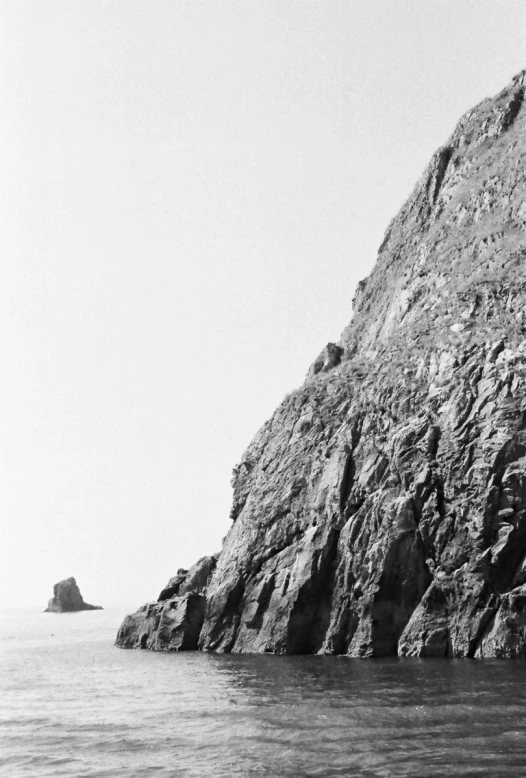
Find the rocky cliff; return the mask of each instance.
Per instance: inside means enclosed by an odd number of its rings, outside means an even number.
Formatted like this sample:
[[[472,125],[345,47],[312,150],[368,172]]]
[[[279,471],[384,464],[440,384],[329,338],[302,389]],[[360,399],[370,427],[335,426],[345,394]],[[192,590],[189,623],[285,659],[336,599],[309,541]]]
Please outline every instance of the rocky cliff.
[[[160,603],[149,605],[125,622],[117,638],[118,645],[154,648],[196,648],[223,652],[324,653],[365,657],[393,655],[410,656],[509,657],[526,656],[526,116],[524,70],[497,97],[486,100],[465,115],[445,145],[436,152],[411,196],[388,228],[373,273],[359,284],[353,304],[353,318],[338,344],[328,344],[312,366],[302,387],[289,395],[253,439],[233,473],[232,525],[218,559],[195,584],[185,573]]]
[[[59,613],[66,612],[72,612],[90,610],[102,610],[102,606],[96,606],[85,603],[81,594],[78,586],[74,577],[70,577],[55,584],[53,590],[53,597],[48,601],[48,606],[44,612],[55,612]]]

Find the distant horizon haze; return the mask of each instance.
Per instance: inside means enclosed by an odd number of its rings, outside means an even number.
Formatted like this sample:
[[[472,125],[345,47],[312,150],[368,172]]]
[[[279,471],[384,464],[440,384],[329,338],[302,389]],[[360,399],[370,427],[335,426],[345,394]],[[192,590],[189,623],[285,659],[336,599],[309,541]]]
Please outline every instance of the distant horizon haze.
[[[46,607],[56,582],[74,575],[86,603],[132,609],[155,597],[178,569],[218,550],[230,526],[231,473],[251,439],[287,393],[300,385],[317,354],[348,325],[356,284],[371,271],[386,228],[412,190],[435,150],[445,143],[463,114],[483,99],[501,91],[525,65],[526,6],[519,0],[305,1],[115,0],[111,3],[83,0],[2,2],[0,61],[3,285],[0,314],[3,378],[1,392],[0,607]]]

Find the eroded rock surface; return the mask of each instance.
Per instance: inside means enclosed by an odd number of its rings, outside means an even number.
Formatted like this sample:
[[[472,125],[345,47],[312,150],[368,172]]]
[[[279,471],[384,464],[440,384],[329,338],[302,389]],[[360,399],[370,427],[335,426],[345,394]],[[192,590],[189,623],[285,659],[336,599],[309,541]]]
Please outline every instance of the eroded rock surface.
[[[437,151],[409,199],[389,226],[372,274],[359,284],[353,305],[353,318],[338,344],[328,344],[313,364],[302,387],[290,394],[256,435],[233,473],[232,524],[215,568],[202,587],[188,588],[186,574],[172,580],[166,590],[172,596],[135,614],[132,645],[166,648],[166,633],[187,624],[192,647],[225,652],[328,653],[355,656],[526,656],[526,145],[525,70],[495,98],[485,100],[463,117],[449,140]],[[202,598],[189,604],[190,591]]]
[[[143,648],[170,651],[195,650],[198,646],[198,642],[205,614],[206,604],[205,595],[208,583],[217,563],[217,554],[207,557],[203,557],[189,570],[179,569],[177,575],[171,578],[160,594],[157,602],[144,605],[135,613],[126,617],[118,632],[116,644],[124,648]]]
[[[72,612],[90,610],[102,610],[102,606],[95,606],[84,602],[74,576],[61,581],[54,585],[53,592],[53,596],[49,601],[45,612]]]

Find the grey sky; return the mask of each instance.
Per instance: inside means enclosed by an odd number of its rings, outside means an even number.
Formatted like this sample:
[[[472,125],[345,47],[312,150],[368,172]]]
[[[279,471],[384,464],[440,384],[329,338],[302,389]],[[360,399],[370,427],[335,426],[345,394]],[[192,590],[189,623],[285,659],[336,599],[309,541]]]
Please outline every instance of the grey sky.
[[[218,549],[229,527],[230,473],[251,438],[286,393],[301,383],[308,366],[328,340],[336,340],[349,319],[355,284],[370,271],[384,231],[437,147],[445,142],[460,116],[482,98],[499,91],[524,66],[525,4],[520,0],[343,2],[107,0],[18,0],[1,4],[2,33],[0,58],[2,222],[2,343],[1,436],[2,440],[0,594],[3,605],[44,604],[56,580],[74,574],[88,602],[135,606],[154,596],[176,569]]]

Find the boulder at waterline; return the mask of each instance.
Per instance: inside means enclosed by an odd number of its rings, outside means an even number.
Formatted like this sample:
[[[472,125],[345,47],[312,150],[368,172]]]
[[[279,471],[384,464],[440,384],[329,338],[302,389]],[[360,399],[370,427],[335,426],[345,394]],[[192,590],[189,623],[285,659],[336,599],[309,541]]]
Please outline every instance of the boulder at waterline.
[[[157,602],[146,604],[133,614],[126,617],[118,632],[116,644],[123,648],[145,648],[169,651],[196,650],[205,614],[207,585],[217,564],[218,554],[210,556],[201,558],[190,570],[179,569],[177,575],[170,579],[159,595]]]

